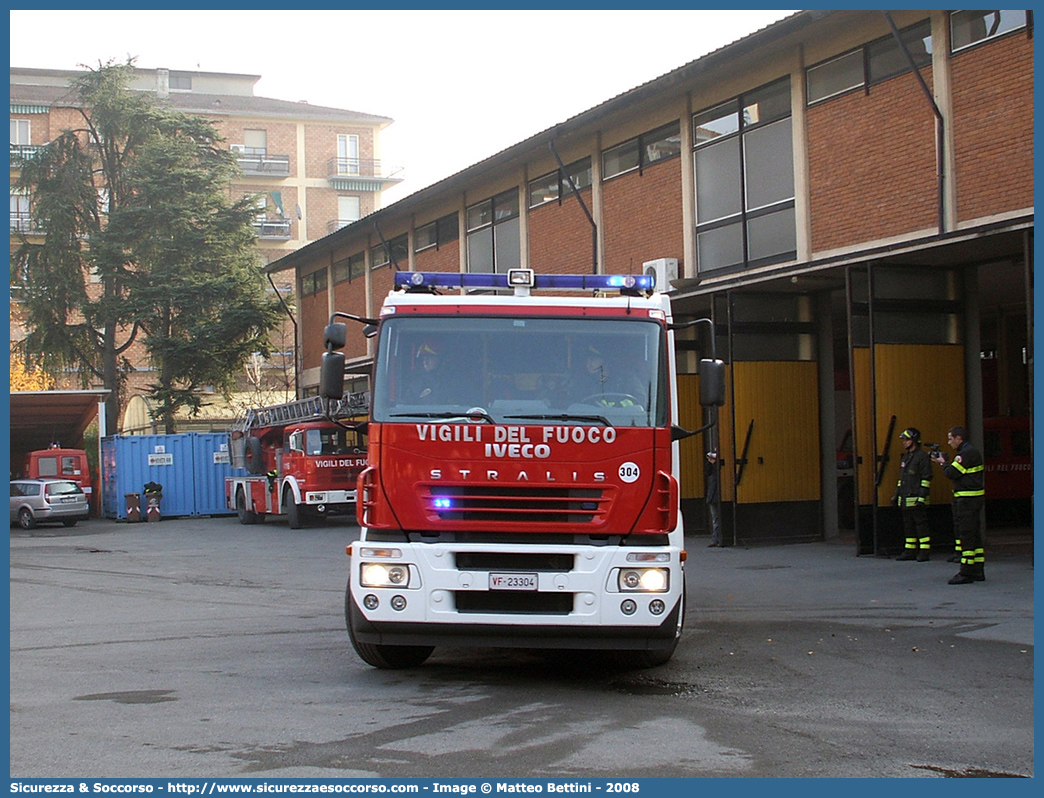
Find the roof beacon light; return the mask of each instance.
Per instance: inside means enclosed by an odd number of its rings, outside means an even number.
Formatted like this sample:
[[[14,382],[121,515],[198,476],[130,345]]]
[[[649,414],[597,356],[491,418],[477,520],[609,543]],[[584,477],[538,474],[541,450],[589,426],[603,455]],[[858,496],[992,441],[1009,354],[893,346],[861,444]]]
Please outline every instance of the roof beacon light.
[[[430,291],[438,288],[493,289],[499,288],[506,289],[512,288],[525,292],[529,289],[542,289],[588,291],[602,291],[617,290],[625,294],[652,293],[654,286],[654,277],[650,275],[537,274],[532,269],[512,269],[506,274],[444,272],[397,272],[394,279],[396,288],[417,291]]]

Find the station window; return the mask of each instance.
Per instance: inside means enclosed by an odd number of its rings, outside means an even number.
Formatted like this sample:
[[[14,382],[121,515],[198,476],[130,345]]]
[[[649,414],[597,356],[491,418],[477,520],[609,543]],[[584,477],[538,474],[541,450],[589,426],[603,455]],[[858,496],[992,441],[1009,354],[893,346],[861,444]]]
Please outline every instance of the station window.
[[[404,268],[408,257],[408,234],[403,234],[379,245],[371,249],[371,269],[376,269],[394,262],[399,268]]]
[[[910,64],[894,36],[889,34],[861,47],[809,67],[806,72],[807,102],[813,104],[890,78],[910,70]],[[918,68],[929,65],[932,58],[931,25],[929,19],[900,30],[900,38]]]
[[[426,249],[438,247],[459,239],[459,225],[457,213],[452,213],[432,222],[416,228],[414,235],[414,251],[419,252]]]
[[[1027,10],[967,10],[951,12],[950,18],[951,34],[951,50],[955,52],[990,39],[1027,26]]]
[[[697,229],[696,236],[698,270],[702,272],[727,268],[750,267],[792,259],[796,253],[795,199],[789,77],[693,115],[694,161]]]
[[[603,151],[602,156],[602,178],[606,180],[623,173],[635,170],[639,171],[652,164],[679,155],[681,151],[680,122],[674,122],[648,132]]]
[[[565,171],[559,170],[537,178],[529,182],[528,187],[529,207],[533,208],[551,201],[559,200],[571,194],[573,184],[579,191],[588,188],[592,183],[592,176],[591,159],[587,157],[566,166]]]
[[[467,239],[467,263],[469,272],[489,272],[506,273],[509,269],[521,267],[519,198],[517,189],[511,189],[484,201],[468,207],[466,211]]]

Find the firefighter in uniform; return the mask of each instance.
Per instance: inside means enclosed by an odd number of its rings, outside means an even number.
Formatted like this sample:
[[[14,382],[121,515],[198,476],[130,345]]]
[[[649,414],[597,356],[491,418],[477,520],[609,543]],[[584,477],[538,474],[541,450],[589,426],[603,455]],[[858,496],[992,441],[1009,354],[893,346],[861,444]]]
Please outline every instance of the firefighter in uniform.
[[[896,559],[900,561],[915,560],[919,562],[929,562],[930,548],[930,530],[927,511],[932,473],[931,462],[927,453],[921,447],[919,430],[912,427],[901,431],[899,438],[905,451],[901,459],[899,479],[892,503],[901,509],[905,540],[904,552]]]
[[[982,455],[970,442],[965,428],[958,426],[950,429],[947,437],[950,445],[957,452],[952,462],[947,462],[946,456],[941,452],[934,453],[931,459],[942,467],[944,475],[952,481],[953,493],[952,509],[956,545],[961,554],[960,571],[949,580],[949,584],[968,584],[978,581],[984,581],[984,543],[980,522],[981,513],[985,499],[984,460]]]

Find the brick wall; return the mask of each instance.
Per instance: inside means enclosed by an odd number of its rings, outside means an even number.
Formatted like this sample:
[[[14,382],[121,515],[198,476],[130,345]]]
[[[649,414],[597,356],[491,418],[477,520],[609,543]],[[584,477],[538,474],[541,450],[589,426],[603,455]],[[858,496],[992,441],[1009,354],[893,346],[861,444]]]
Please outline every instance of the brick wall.
[[[817,252],[929,228],[937,225],[936,137],[933,113],[914,75],[907,73],[871,87],[868,95],[859,90],[808,108],[808,137],[812,239],[813,252]],[[931,68],[921,71],[931,87]]]
[[[365,307],[365,278],[360,276],[349,282],[343,282],[336,285],[334,289],[335,310],[348,312],[361,313]],[[362,334],[362,327],[353,322],[348,322],[346,344],[343,350],[347,359],[366,357],[367,352],[367,340]],[[304,350],[318,349],[321,358],[322,342],[321,337],[314,341],[305,341]]]
[[[559,202],[550,202],[529,211],[529,267],[541,273],[558,273],[565,274],[588,273],[592,271],[592,229],[576,197],[568,195]],[[580,193],[589,210],[592,210],[592,191],[587,188]]]
[[[673,158],[647,167],[642,174],[634,172],[611,179],[603,184],[604,272],[609,273],[642,274],[642,263],[651,259],[663,257],[677,258],[682,269],[684,240],[682,209],[681,160]]]
[[[298,298],[298,307],[297,312],[303,344],[301,358],[301,369],[317,368],[321,362],[321,357],[324,350],[323,343],[323,332],[329,319],[326,290],[322,290],[315,294],[307,294]]]
[[[953,121],[955,144],[957,207],[958,219],[962,221],[1033,206],[1034,172],[1034,42],[1022,31],[996,41],[987,42],[953,56]]]
[[[429,248],[415,254],[415,270],[422,271],[457,272],[460,270],[460,240],[454,240],[433,248]]]

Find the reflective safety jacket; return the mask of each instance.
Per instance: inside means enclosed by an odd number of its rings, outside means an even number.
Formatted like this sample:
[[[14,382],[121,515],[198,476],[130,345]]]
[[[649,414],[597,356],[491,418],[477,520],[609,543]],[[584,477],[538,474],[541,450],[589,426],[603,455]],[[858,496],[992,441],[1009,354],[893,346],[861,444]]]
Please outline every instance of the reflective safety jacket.
[[[982,454],[968,442],[964,442],[958,450],[957,454],[952,462],[947,463],[943,470],[944,474],[953,481],[953,494],[955,499],[985,498],[985,484],[984,461]]]
[[[927,505],[932,475],[932,466],[929,454],[919,446],[909,451],[904,453],[900,463],[900,473],[895,495],[892,500],[901,508],[909,508]]]

